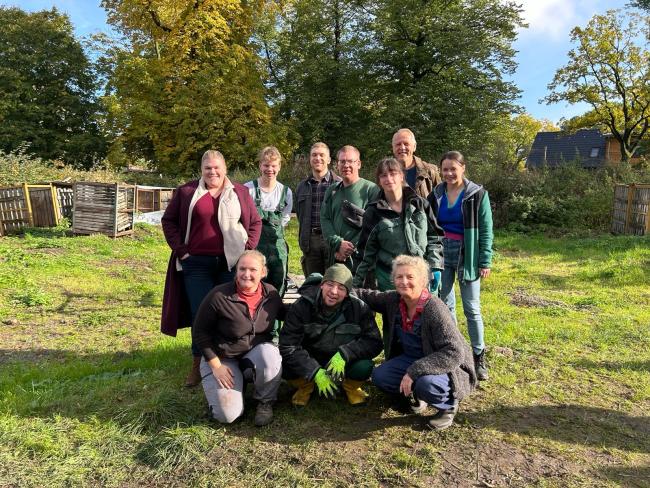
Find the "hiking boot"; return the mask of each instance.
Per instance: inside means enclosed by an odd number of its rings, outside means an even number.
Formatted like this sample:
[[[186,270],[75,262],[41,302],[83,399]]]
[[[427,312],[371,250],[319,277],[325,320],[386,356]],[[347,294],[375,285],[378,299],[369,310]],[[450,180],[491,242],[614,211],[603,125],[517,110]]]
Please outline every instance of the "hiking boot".
[[[480,354],[474,354],[473,356],[474,360],[474,364],[476,375],[479,381],[485,381],[489,379],[488,371],[486,362],[485,357],[485,349],[483,349]]]
[[[458,405],[446,410],[440,410],[428,420],[427,425],[430,429],[435,430],[443,430],[449,428],[453,423],[455,415],[458,411]]]
[[[257,406],[255,415],[254,420],[254,424],[259,427],[267,425],[272,421],[273,417],[273,410],[271,401],[260,401]]]
[[[352,405],[359,405],[367,402],[368,394],[360,388],[365,383],[364,381],[354,380],[347,378],[342,381],[343,390],[344,390],[349,403]]]
[[[200,364],[201,360],[201,356],[194,356],[193,359],[191,371],[188,375],[185,380],[185,387],[194,387],[201,383]]]
[[[303,407],[307,405],[309,401],[315,386],[314,382],[307,381],[303,378],[297,378],[299,379],[288,380],[288,383],[292,386],[298,390],[293,394],[292,399],[292,404],[295,406]]]
[[[419,415],[423,413],[428,409],[428,405],[425,401],[421,400],[416,397],[415,392],[412,392],[408,399],[411,411],[415,414]]]

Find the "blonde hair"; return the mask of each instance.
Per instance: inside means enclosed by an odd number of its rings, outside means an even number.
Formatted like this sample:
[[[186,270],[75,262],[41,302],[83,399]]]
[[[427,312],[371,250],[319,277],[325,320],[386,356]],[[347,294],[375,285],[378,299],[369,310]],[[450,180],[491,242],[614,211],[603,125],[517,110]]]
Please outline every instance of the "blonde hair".
[[[258,163],[260,164],[266,160],[277,160],[281,165],[282,161],[282,157],[278,149],[274,146],[266,146],[259,151],[258,156]]]
[[[216,150],[206,150],[201,159],[201,165],[202,167],[204,163],[209,160],[220,160],[224,162],[225,165],[225,159],[222,153]]]
[[[253,257],[258,260],[259,263],[264,267],[266,267],[266,256],[257,250],[245,250],[240,256],[237,261],[237,263],[236,268],[238,265],[240,260],[245,257],[249,256]]]
[[[429,279],[430,268],[428,263],[422,258],[417,256],[400,255],[393,259],[391,276],[394,280],[397,268],[401,266],[408,266],[414,269],[417,275],[421,277],[425,287]]]

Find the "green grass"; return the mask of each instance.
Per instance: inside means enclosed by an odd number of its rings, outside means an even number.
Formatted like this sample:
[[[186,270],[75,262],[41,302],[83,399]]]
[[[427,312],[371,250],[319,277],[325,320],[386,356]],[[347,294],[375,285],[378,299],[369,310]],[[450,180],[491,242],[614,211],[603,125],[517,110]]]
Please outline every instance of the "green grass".
[[[423,430],[423,418],[396,412],[388,400],[371,387],[369,404],[351,409],[341,397],[331,401],[314,398],[308,407],[297,411],[289,405],[291,391],[283,385],[272,426],[255,429],[249,408],[242,421],[224,427],[209,421],[202,390],[181,387],[189,362],[189,332],[184,330],[174,339],[159,334],[159,316],[164,277],[169,251],[158,228],[139,225],[133,238],[68,237],[63,229],[29,231],[25,236],[0,238],[0,486],[252,486],[650,486],[650,238],[612,237],[551,239],[540,235],[497,234],[493,274],[483,285],[482,296],[491,379],[463,403],[454,428],[440,434]],[[299,252],[293,251],[290,258],[290,272],[300,273]],[[297,250],[295,223],[288,231],[291,250]],[[466,325],[461,313],[460,326],[465,333]]]

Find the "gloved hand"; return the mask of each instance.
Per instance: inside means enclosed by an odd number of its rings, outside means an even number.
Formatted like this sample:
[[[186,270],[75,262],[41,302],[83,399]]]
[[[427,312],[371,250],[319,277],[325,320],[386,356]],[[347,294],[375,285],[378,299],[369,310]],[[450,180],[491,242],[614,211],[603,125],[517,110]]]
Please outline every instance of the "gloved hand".
[[[431,279],[429,287],[430,287],[430,292],[437,295],[440,287],[441,285],[441,271],[439,270],[432,270],[432,279]]]
[[[337,387],[328,374],[325,369],[321,368],[318,371],[315,377],[314,376],[314,381],[317,387],[319,394],[326,397],[330,396],[334,398]]]
[[[335,381],[339,381],[343,380],[345,370],[346,362],[345,360],[338,351],[330,360],[327,365],[327,372]]]

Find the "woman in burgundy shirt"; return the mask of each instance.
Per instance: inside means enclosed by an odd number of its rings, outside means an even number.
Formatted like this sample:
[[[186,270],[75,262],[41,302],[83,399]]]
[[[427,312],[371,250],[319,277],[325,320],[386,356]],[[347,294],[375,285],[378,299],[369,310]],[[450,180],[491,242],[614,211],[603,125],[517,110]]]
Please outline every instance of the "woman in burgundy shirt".
[[[225,159],[219,151],[209,150],[203,155],[201,163],[201,178],[178,187],[162,218],[162,227],[167,242],[172,250],[166,277],[161,324],[161,332],[175,337],[177,329],[192,325],[201,301],[214,286],[231,281],[233,277],[232,269],[244,249],[253,249],[258,245],[261,229],[261,222],[254,203],[245,187],[228,179]],[[192,345],[193,358],[192,369],[186,380],[186,386],[197,386],[201,380],[199,368],[201,355],[200,350]]]

